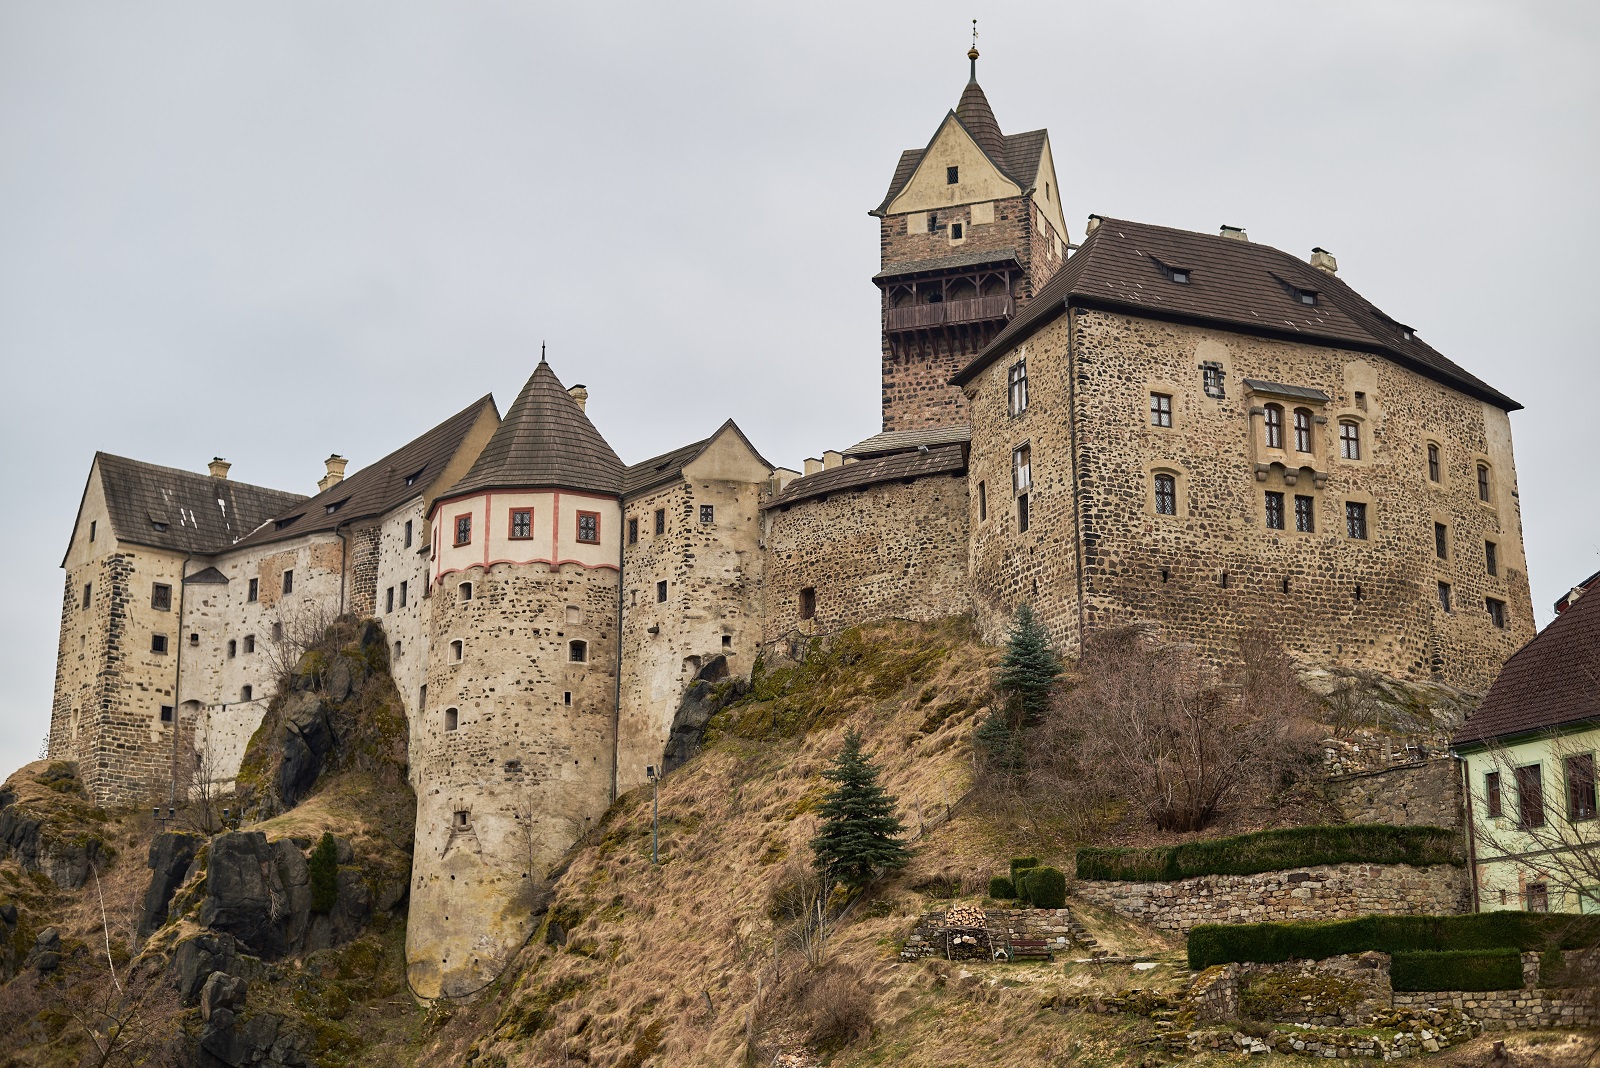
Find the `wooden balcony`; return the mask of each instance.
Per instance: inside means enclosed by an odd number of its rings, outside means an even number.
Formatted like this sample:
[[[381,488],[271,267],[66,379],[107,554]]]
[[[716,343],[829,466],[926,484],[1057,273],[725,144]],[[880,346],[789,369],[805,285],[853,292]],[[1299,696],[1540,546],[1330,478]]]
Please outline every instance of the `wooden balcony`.
[[[892,308],[888,309],[886,315],[886,332],[893,333],[935,329],[945,326],[1008,320],[1015,311],[1015,303],[1012,297],[1003,295]]]

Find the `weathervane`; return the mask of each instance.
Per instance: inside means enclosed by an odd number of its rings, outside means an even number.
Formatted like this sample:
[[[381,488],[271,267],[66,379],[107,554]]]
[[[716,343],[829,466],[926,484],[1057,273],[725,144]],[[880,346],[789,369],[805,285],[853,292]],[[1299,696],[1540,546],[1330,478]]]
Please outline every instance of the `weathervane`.
[[[971,70],[970,77],[972,81],[976,82],[976,61],[979,56],[977,46],[978,36],[977,21],[974,17],[972,21],[972,45],[967,54],[969,58],[971,66]]]

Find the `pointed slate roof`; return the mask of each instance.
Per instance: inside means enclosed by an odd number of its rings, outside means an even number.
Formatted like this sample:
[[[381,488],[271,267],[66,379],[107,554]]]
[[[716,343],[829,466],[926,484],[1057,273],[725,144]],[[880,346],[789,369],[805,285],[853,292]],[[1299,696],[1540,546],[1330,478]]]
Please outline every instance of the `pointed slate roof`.
[[[119,542],[197,554],[217,553],[232,547],[270,516],[304,499],[301,495],[190,471],[151,464],[101,452],[95,458],[113,531]]]
[[[1094,216],[1100,222],[1080,246],[1035,297],[952,382],[960,386],[1071,306],[1102,308],[1137,315],[1221,325],[1260,335],[1331,344],[1374,353],[1510,412],[1522,406],[1425,344],[1412,329],[1386,315],[1339,278],[1313,268],[1305,261],[1267,245],[1148,224]],[[1188,284],[1173,283],[1168,273],[1175,268],[1188,270]],[[1296,291],[1315,293],[1315,304],[1302,304]]]
[[[966,86],[955,110],[956,117],[986,154],[998,165],[1003,167],[1005,160],[1005,141],[1000,126],[984,93],[975,77],[975,73]]]
[[[541,360],[481,454],[467,474],[440,498],[454,497],[496,489],[558,488],[621,495],[625,469],[623,463],[562,385],[546,361]]]
[[[433,428],[385,456],[328,487],[309,500],[301,499],[291,507],[283,508],[241,542],[246,547],[322,532],[331,532],[356,521],[380,516],[427,491],[446,469],[481,416],[495,413],[493,398],[487,394]]]
[[[1470,749],[1520,735],[1600,721],[1600,593],[1587,591],[1506,662],[1478,710],[1458,729],[1452,741],[1457,748]]]

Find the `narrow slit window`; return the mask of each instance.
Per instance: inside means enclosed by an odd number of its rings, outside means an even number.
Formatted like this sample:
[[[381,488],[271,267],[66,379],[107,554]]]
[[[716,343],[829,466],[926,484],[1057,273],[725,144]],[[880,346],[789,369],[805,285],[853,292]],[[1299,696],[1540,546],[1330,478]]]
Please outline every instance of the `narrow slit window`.
[[[1490,470],[1485,464],[1478,464],[1476,470],[1479,501],[1489,502],[1491,497]]]
[[[665,580],[661,580],[656,583],[656,599],[657,603],[663,603],[667,601],[668,591],[668,582]]]
[[[1031,523],[1030,504],[1030,496],[1027,492],[1017,497],[1018,521],[1018,529],[1019,533],[1027,532],[1030,528]]]
[[[1008,413],[1014,417],[1019,416],[1025,412],[1028,406],[1028,390],[1026,362],[1023,358],[1008,369]]]
[[[388,587],[386,590],[385,605],[385,613],[393,612],[395,605],[395,601],[396,591],[394,587]]]
[[[247,602],[254,602],[258,601],[259,593],[259,578],[251,578],[248,580],[247,593]]]
[[[407,606],[408,600],[408,581],[402,581],[399,585],[399,597],[398,599],[399,607],[403,608]]]
[[[799,590],[799,615],[802,620],[814,619],[816,612],[816,588],[808,587]]]
[[[1435,549],[1437,558],[1442,560],[1448,558],[1448,532],[1445,524],[1436,522],[1434,526]]]
[[[1485,562],[1487,574],[1491,576],[1498,576],[1497,544],[1491,541],[1485,541]]]
[[[91,606],[92,594],[92,583],[83,585],[81,604],[82,609],[87,609]]]
[[[980,522],[986,520],[987,514],[986,485],[983,480],[978,483],[978,504],[979,518]],[[87,587],[85,587],[85,608],[88,603]]]
[[[1497,771],[1485,773],[1484,780],[1485,812],[1488,817],[1499,817],[1503,816],[1501,785],[1501,774]]]
[[[1441,482],[1441,459],[1439,446],[1430,443],[1427,447],[1427,468],[1429,480],[1436,483]]]
[[[666,521],[666,509],[657,509],[654,513],[654,534],[661,535],[665,533]]]
[[[413,545],[414,537],[414,521],[408,520],[404,523],[403,534],[403,548],[409,548]]]
[[[627,525],[627,541],[629,545],[637,544],[639,533],[639,525],[637,517],[628,518]]]
[[[294,571],[291,569],[283,571],[282,582],[282,593],[287,595],[293,593],[294,583]]]

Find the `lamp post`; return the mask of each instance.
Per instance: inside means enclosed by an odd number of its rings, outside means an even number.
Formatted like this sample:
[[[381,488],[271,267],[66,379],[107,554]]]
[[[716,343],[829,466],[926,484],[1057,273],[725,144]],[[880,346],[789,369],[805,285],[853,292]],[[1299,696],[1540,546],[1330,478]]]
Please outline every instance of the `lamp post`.
[[[656,765],[648,765],[646,774],[652,785],[653,798],[652,803],[652,865],[659,865],[659,772]]]

